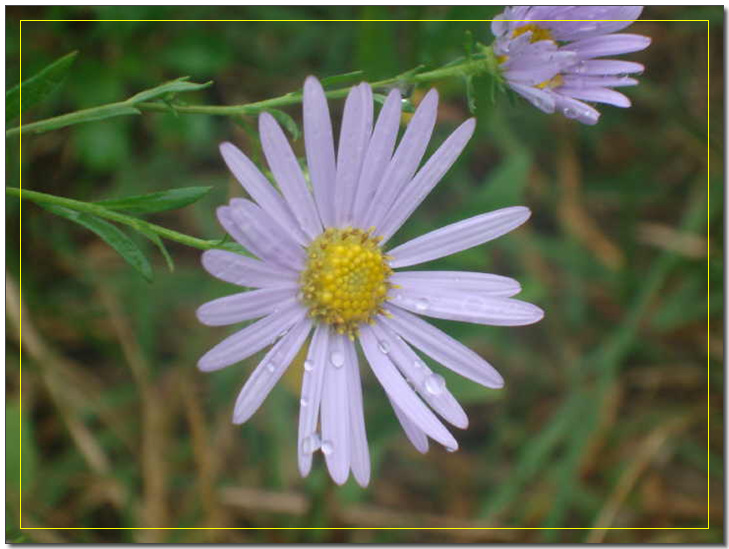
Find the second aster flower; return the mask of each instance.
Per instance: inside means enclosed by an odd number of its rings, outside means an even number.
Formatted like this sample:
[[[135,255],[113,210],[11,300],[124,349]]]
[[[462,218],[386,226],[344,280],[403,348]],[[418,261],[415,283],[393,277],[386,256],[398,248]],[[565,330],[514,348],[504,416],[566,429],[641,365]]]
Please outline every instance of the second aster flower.
[[[509,207],[454,223],[386,251],[387,242],[452,166],[472,136],[476,124],[472,118],[459,126],[418,170],[435,125],[438,99],[434,89],[425,96],[395,149],[401,116],[401,97],[397,91],[391,91],[374,125],[372,90],[365,84],[354,87],[347,96],[336,155],[329,112],[323,89],[317,79],[308,78],[303,89],[304,134],[311,189],[281,128],[267,112],[258,118],[263,152],[280,191],[275,188],[243,153],[227,142],[220,147],[227,165],[252,199],[236,198],[217,210],[218,219],[227,232],[258,259],[220,250],[206,251],[201,259],[206,270],[223,281],[254,289],[212,301],[198,308],[198,318],[206,325],[220,326],[258,319],[210,349],[197,363],[202,371],[213,371],[237,363],[272,345],[240,391],[233,414],[235,424],[250,419],[312,334],[303,368],[298,440],[298,461],[301,475],[309,474],[314,453],[320,449],[333,479],[341,485],[351,473],[361,486],[369,484],[370,462],[363,412],[360,373],[356,342],[384,390],[406,434],[419,451],[427,451],[429,437],[451,450],[458,449],[456,440],[432,411],[458,428],[468,427],[467,415],[445,385],[444,379],[425,364],[418,352],[459,374],[492,389],[503,387],[503,378],[480,356],[421,318],[425,316],[480,324],[510,326],[530,324],[541,319],[544,313],[536,306],[513,298],[522,289],[516,280],[494,274],[450,271],[412,271],[407,268],[491,241],[523,224],[531,214],[526,207]]]
[[[600,58],[644,50],[650,43],[650,38],[633,34],[614,34],[634,22],[643,9],[639,6],[515,6],[508,8],[492,22],[492,32],[497,37],[492,48],[500,63],[501,71],[508,85],[542,111],[549,113],[557,112],[586,124],[597,124],[600,114],[590,103],[603,103],[621,107],[630,107],[630,99],[613,88],[636,85],[639,81],[627,75],[643,72],[644,68],[640,63]]]

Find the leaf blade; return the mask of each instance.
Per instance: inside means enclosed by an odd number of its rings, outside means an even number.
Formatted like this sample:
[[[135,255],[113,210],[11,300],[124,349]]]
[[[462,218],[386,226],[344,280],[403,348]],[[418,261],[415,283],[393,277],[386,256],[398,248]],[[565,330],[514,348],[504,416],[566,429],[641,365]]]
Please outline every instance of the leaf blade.
[[[155,87],[138,93],[128,99],[129,103],[133,104],[158,98],[167,94],[174,94],[184,92],[196,91],[208,88],[213,84],[213,80],[203,83],[188,82],[189,77],[182,77],[177,79],[167,82]]]
[[[117,199],[102,200],[95,203],[109,209],[116,210],[121,210],[129,213],[142,214],[154,213],[182,208],[198,201],[211,191],[213,187],[209,186],[198,186],[194,187],[186,187],[142,195],[138,195]]]
[[[149,282],[153,281],[153,270],[150,262],[136,243],[116,226],[95,216],[75,211],[64,207],[46,204],[41,206],[59,216],[79,224],[97,235],[111,247]]]
[[[6,92],[6,123],[16,118],[23,112],[42,101],[46,97],[62,85],[70,69],[78,55],[78,51],[73,51],[51,63],[29,78]],[[22,88],[22,103],[21,100],[21,86]]]

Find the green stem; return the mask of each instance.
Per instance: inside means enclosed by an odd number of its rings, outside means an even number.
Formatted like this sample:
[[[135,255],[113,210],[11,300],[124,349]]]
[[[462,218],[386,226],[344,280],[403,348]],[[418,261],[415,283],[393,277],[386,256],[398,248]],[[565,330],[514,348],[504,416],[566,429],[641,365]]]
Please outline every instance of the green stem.
[[[220,106],[214,105],[171,105],[160,102],[144,102],[128,100],[86,109],[23,125],[22,130],[23,135],[37,134],[83,122],[109,117],[111,112],[115,116],[137,114],[141,111],[148,112],[168,112],[173,111],[180,114],[196,114],[226,116],[255,115],[267,109],[289,106],[300,103],[304,95],[298,90],[278,97],[241,105]],[[459,61],[459,62],[430,71],[420,73],[412,70],[390,78],[369,83],[374,88],[381,88],[401,83],[420,84],[456,77],[486,73],[497,74],[498,70],[490,48],[483,48],[483,54]],[[345,97],[349,91],[349,87],[326,91],[326,96],[332,100]],[[6,130],[6,138],[18,135],[21,130],[20,126]]]
[[[50,204],[65,207],[77,211],[87,213],[112,221],[126,225],[140,232],[150,232],[158,235],[163,238],[202,250],[215,249],[223,249],[240,253],[242,249],[235,243],[223,243],[219,240],[205,240],[186,235],[137,218],[129,215],[120,213],[95,204],[29,190],[24,190],[12,187],[6,187],[6,195],[11,196],[41,204]]]

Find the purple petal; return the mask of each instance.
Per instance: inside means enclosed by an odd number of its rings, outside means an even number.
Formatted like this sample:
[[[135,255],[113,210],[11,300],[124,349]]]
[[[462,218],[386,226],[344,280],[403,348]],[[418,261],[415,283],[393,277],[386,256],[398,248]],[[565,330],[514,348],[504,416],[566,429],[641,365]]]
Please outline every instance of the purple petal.
[[[327,358],[329,351],[329,328],[322,324],[318,324],[315,329],[304,366],[301,394],[301,402],[298,435],[298,464],[301,475],[306,477],[310,471],[314,452],[319,448],[320,443],[316,431],[322,397]]]
[[[490,388],[501,388],[504,384],[503,379],[496,369],[473,351],[417,316],[396,307],[386,306],[387,310],[392,314],[392,318],[378,317],[378,322],[382,322],[391,329],[432,359],[462,376]]]
[[[416,449],[421,453],[427,453],[429,446],[427,435],[418,427],[392,399],[389,399],[391,405],[399,422],[401,425],[407,437]]]
[[[573,119],[585,124],[592,125],[596,124],[599,120],[600,114],[596,109],[578,100],[569,97],[565,95],[559,94],[557,100],[556,110],[559,110],[565,117]]]
[[[355,226],[364,227],[364,215],[379,185],[385,170],[391,159],[400,124],[401,114],[401,97],[399,91],[395,89],[390,92],[382,108],[369,143],[356,193],[354,202],[352,219]]]
[[[297,281],[298,276],[295,272],[288,269],[283,269],[277,266],[232,252],[220,250],[208,250],[202,253],[201,262],[207,272],[219,279],[236,285],[255,288],[285,285]]]
[[[220,151],[229,169],[249,194],[267,214],[286,230],[295,241],[302,245],[306,245],[307,239],[301,231],[288,206],[271,184],[261,173],[255,165],[235,146],[227,142],[220,145]]]
[[[537,322],[543,318],[544,314],[540,308],[532,304],[514,299],[492,296],[481,296],[465,293],[457,289],[442,287],[434,287],[429,290],[425,287],[411,287],[391,291],[391,303],[418,314],[438,318],[479,324],[503,326],[518,326],[531,324]]]
[[[596,88],[633,86],[639,83],[636,79],[625,76],[603,76],[583,75],[569,74],[564,76],[562,85],[554,91],[558,93],[565,93],[565,89],[581,89]]]
[[[412,178],[422,159],[433,131],[437,115],[438,95],[436,89],[431,89],[423,99],[409,124],[401,142],[385,172],[366,214],[364,227],[377,226],[389,207],[400,192],[403,186]]]
[[[580,59],[589,59],[597,57],[622,54],[640,51],[648,47],[651,43],[651,39],[645,36],[630,34],[610,34],[583,39],[564,46],[563,50],[574,51]]]
[[[238,424],[245,423],[258,409],[282,375],[284,374],[304,343],[311,329],[311,322],[308,318],[304,318],[291,328],[291,330],[278,341],[267,354],[248,379],[240,392],[235,405],[233,416],[233,423]]]
[[[259,131],[262,145],[267,161],[290,208],[305,234],[313,239],[321,232],[321,224],[312,195],[309,191],[297,159],[281,128],[271,114],[263,112],[259,118]]]
[[[347,341],[345,345],[345,365],[347,380],[347,400],[349,408],[350,432],[351,438],[350,451],[351,467],[353,475],[360,486],[365,487],[369,484],[370,476],[370,461],[363,409],[362,390],[356,350],[351,342]]]
[[[609,104],[620,107],[626,108],[632,106],[629,98],[619,92],[605,88],[582,88],[567,86],[562,86],[559,90],[560,94],[566,95],[577,99],[589,101]]]
[[[402,244],[388,253],[394,258],[390,263],[391,267],[396,268],[404,267],[421,263],[456,253],[494,239],[507,233],[524,223],[530,217],[530,210],[525,207],[517,206],[502,209],[470,218],[436,230]]]
[[[530,86],[523,85],[512,82],[509,82],[509,86],[517,93],[526,99],[536,107],[547,114],[553,113],[555,109],[555,95],[551,92],[540,89]]]
[[[441,376],[433,373],[430,369],[408,345],[388,328],[383,326],[373,325],[372,329],[379,341],[380,350],[385,349],[393,362],[411,385],[426,402],[439,414],[450,423],[464,430],[468,425],[468,419],[463,409],[445,386],[445,382]]]
[[[444,426],[423,402],[418,397],[402,377],[387,355],[380,350],[375,336],[370,326],[363,326],[360,330],[359,340],[365,355],[375,375],[390,399],[395,402],[410,419],[429,436],[448,448],[457,448],[457,442]]]
[[[589,59],[581,62],[576,66],[565,72],[583,75],[619,75],[637,73],[642,73],[645,68],[642,64],[630,61],[595,59]]]
[[[576,40],[602,34],[614,33],[631,25],[640,15],[642,11],[642,6],[575,6],[561,18],[564,19],[583,20],[570,22],[555,22],[549,26],[553,31],[554,40],[565,41]]]
[[[203,371],[214,371],[246,359],[274,342],[277,337],[306,316],[306,310],[296,300],[292,300],[288,303],[282,304],[282,309],[262,319],[227,337],[202,356],[198,362],[198,368]]]
[[[379,235],[383,236],[383,242],[387,241],[400,227],[405,222],[451,167],[463,150],[473,134],[475,127],[475,119],[472,118],[463,123],[460,127],[453,132],[431,157],[415,177],[403,190],[395,201],[377,232]]]
[[[345,360],[354,354],[345,350],[345,346],[352,344],[344,335],[337,334],[330,336],[329,354],[325,363],[324,384],[321,405],[322,448],[330,475],[335,482],[341,485],[346,481],[349,474],[350,458],[350,429],[347,374],[348,370],[344,368]]]
[[[305,256],[303,249],[296,244],[259,206],[245,199],[232,199],[229,207],[221,207],[217,209],[217,215],[220,222],[231,236],[243,246],[262,260],[298,271],[303,268]]]
[[[303,105],[304,137],[307,161],[316,201],[321,219],[325,226],[334,226],[334,209],[333,202],[336,172],[334,145],[330,114],[324,90],[317,79],[311,76],[306,79],[304,86]]]
[[[273,312],[279,308],[281,304],[289,302],[296,296],[298,286],[294,283],[289,286],[248,291],[219,298],[206,303],[198,308],[196,312],[198,320],[203,324],[210,326],[224,326],[264,316]]]
[[[368,84],[362,84],[351,89],[346,100],[342,122],[337,159],[337,169],[335,195],[335,214],[337,226],[346,226],[352,223],[352,210],[357,184],[359,180],[364,158],[372,132],[373,106],[372,91]]]
[[[499,275],[475,272],[457,271],[397,271],[390,278],[390,282],[407,290],[426,292],[435,287],[444,287],[465,293],[507,297],[515,295],[521,291],[521,285],[517,280]]]

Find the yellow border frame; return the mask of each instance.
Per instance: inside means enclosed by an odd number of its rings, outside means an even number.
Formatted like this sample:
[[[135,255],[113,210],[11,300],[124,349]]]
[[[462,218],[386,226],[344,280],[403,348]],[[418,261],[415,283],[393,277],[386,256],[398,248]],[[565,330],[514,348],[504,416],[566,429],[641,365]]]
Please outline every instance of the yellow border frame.
[[[709,263],[710,243],[710,86],[710,19],[641,19],[640,22],[705,22],[707,31],[707,225],[707,474],[707,527],[701,527],[463,527],[305,527],[123,527],[119,528],[103,527],[96,528],[62,527],[22,527],[22,306],[19,311],[19,336],[21,351],[19,357],[19,397],[20,435],[19,439],[20,455],[20,473],[19,530],[270,530],[706,530],[710,529],[710,389],[709,370],[710,366],[709,345],[710,315],[710,267]],[[162,22],[361,22],[419,22],[423,21],[438,22],[493,22],[487,19],[435,19],[394,19],[390,20],[362,19],[331,19],[293,20],[245,19],[197,20],[179,19],[167,20],[147,19],[141,20],[111,19],[20,19],[19,24],[19,73],[20,103],[22,109],[22,22],[29,22]],[[22,115],[19,122],[19,189],[22,195]],[[21,196],[19,212],[19,250],[22,250],[22,198]],[[22,254],[19,254],[19,290],[22,304]],[[628,21],[626,20],[549,20],[564,22],[595,21]]]

